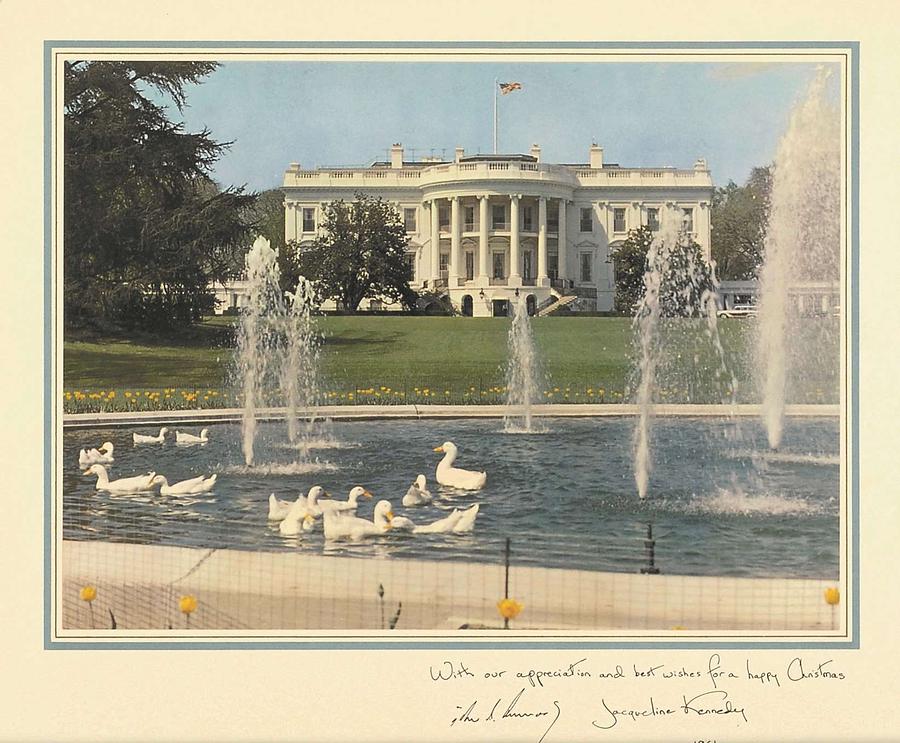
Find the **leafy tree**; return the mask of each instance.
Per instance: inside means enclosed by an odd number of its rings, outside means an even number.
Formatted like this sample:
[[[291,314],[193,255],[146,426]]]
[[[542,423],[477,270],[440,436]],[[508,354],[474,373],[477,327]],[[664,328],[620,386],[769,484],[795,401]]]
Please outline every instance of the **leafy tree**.
[[[661,271],[659,295],[661,315],[671,317],[689,317],[698,315],[703,307],[703,294],[712,289],[712,266],[704,259],[700,245],[682,232],[670,245],[657,244],[656,257],[656,267]],[[623,314],[634,314],[639,307],[645,291],[645,275],[650,267],[649,260],[654,241],[659,235],[645,226],[630,231],[626,239],[610,252],[615,264],[616,285],[615,310]]]
[[[208,129],[193,134],[168,118],[165,106],[153,100],[171,100],[180,112],[185,104],[185,86],[197,83],[217,67],[213,62],[141,62],[75,61],[64,65],[65,136],[64,141],[64,309],[67,329],[82,326],[162,330],[193,322],[213,306],[209,283],[233,275],[253,229],[246,212],[256,198],[240,189],[219,189],[209,176],[210,169],[229,144],[214,141]]]
[[[610,253],[614,263],[616,288],[614,306],[616,312],[627,315],[633,314],[643,295],[644,289],[644,276],[647,266],[647,255],[655,235],[647,226],[629,230],[628,237],[618,246],[613,248]]]
[[[336,200],[325,205],[323,212],[323,232],[310,247],[289,245],[288,250],[294,249],[297,271],[312,282],[319,301],[330,299],[340,303],[345,309],[355,312],[363,299],[383,297],[395,301],[400,301],[408,308],[415,307],[416,295],[409,285],[411,277],[405,257],[409,240],[402,219],[394,206],[384,200],[357,193],[352,203]]]
[[[762,261],[765,232],[772,178],[770,167],[754,167],[745,185],[738,187],[732,180],[723,188],[715,189],[711,206],[711,254],[716,263],[719,280],[738,280],[755,279]]]

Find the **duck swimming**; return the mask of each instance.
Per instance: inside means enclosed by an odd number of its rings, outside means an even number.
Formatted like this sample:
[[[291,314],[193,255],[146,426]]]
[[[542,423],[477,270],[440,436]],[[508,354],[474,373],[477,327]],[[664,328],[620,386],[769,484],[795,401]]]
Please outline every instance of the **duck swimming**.
[[[486,472],[480,472],[455,468],[453,464],[457,457],[458,449],[452,442],[448,441],[433,450],[437,452],[442,452],[446,454],[436,467],[436,479],[439,484],[465,490],[478,490],[484,487],[487,477]]]

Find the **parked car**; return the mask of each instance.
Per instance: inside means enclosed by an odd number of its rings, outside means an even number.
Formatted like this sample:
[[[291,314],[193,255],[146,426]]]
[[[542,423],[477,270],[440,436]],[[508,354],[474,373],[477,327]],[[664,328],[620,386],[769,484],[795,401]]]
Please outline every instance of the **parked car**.
[[[719,310],[717,312],[717,317],[741,317],[756,316],[758,313],[756,306],[751,304],[735,304],[733,307]]]

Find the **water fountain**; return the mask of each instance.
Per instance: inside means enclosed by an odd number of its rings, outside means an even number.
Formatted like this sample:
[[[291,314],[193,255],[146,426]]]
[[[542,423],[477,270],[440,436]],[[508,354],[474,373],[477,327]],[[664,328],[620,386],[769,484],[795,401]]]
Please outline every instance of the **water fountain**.
[[[841,178],[840,111],[828,96],[829,71],[823,68],[817,74],[804,97],[794,108],[787,131],[780,143],[775,160],[763,266],[761,270],[756,367],[769,446],[778,450],[782,441],[786,401],[799,394],[796,387],[822,368],[821,359],[839,348],[839,328],[835,318],[814,319],[795,291],[815,281],[825,288],[836,287],[840,277],[840,218]],[[837,386],[838,379],[827,380]]]
[[[237,368],[239,383],[243,399],[242,422],[242,449],[246,465],[251,466],[254,461],[254,443],[257,427],[257,411],[263,402],[267,379],[270,374],[271,359],[279,344],[278,323],[274,321],[282,312],[282,302],[276,251],[271,248],[268,240],[258,236],[245,258],[245,273],[248,284],[248,302],[241,314],[237,332]]]
[[[697,332],[689,319],[699,315],[704,320],[703,331],[715,357],[714,384],[719,403],[734,403],[737,387],[736,379],[729,371],[718,330],[716,308],[717,282],[713,265],[707,263],[692,245],[692,240],[685,231],[680,213],[671,210],[665,213],[661,228],[649,246],[644,277],[644,291],[636,312],[633,326],[638,364],[636,370],[639,377],[635,398],[639,412],[633,438],[634,475],[639,497],[646,498],[652,466],[651,439],[659,369],[672,337],[678,338],[678,329],[686,323],[691,323],[687,330],[689,334]],[[668,339],[663,337],[662,331],[666,316],[672,316]]]
[[[302,276],[294,293],[283,294],[280,288],[280,274],[276,253],[265,238],[258,237],[246,257],[245,264],[248,287],[248,304],[241,314],[237,332],[237,365],[239,384],[243,397],[241,436],[245,465],[253,465],[258,412],[262,405],[278,397],[283,401],[289,442],[295,446],[303,433],[309,439],[314,421],[309,411],[318,403],[318,357],[319,339],[311,313],[314,302],[310,283]],[[301,430],[301,418],[306,421],[305,429]]]
[[[286,416],[289,441],[295,444],[303,433],[308,441],[315,421],[312,411],[319,401],[318,386],[318,363],[320,340],[312,315],[314,300],[311,283],[301,276],[295,291],[286,295],[290,308],[288,314],[286,351],[281,370],[281,383],[286,406]],[[301,411],[306,424],[301,432]]]
[[[538,384],[538,362],[531,325],[524,297],[518,297],[512,304],[513,311],[512,320],[508,334],[508,361],[506,373],[506,411],[504,415],[504,432],[509,433],[534,433],[542,429],[532,418],[532,407],[538,402],[540,392]]]

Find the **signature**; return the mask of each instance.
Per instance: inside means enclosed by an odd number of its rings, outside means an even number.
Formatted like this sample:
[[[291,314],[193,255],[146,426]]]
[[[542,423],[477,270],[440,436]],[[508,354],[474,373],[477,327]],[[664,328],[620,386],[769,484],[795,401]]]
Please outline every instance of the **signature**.
[[[745,708],[736,706],[725,690],[714,690],[699,694],[689,699],[683,695],[681,704],[669,705],[660,703],[650,696],[647,705],[632,708],[609,704],[604,697],[600,699],[604,711],[597,720],[591,721],[594,727],[605,730],[615,727],[621,718],[630,719],[633,723],[645,718],[659,718],[678,714],[695,716],[739,714],[746,723],[748,721]]]
[[[456,706],[457,714],[450,722],[450,726],[467,723],[472,724],[495,723],[499,721],[520,720],[540,720],[549,724],[538,739],[538,743],[543,742],[560,717],[561,709],[558,700],[553,700],[551,709],[538,709],[532,706],[526,706],[526,701],[522,699],[526,691],[523,687],[504,708],[504,701],[501,697],[495,700],[485,716],[484,711],[489,708],[478,700],[474,700],[466,707]]]

